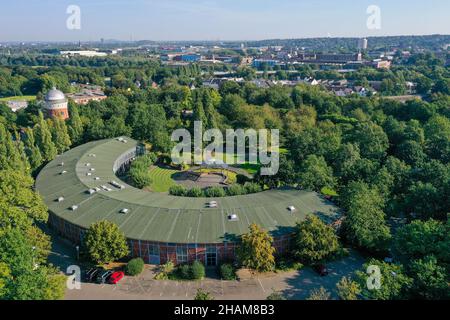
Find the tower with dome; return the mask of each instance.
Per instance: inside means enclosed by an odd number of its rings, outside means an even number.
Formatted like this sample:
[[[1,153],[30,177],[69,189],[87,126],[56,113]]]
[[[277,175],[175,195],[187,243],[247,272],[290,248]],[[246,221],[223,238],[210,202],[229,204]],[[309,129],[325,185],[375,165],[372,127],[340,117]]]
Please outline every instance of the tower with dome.
[[[45,115],[48,117],[60,117],[65,120],[69,118],[68,105],[68,101],[63,92],[62,92],[54,87],[46,94],[45,99],[44,107],[43,107]]]

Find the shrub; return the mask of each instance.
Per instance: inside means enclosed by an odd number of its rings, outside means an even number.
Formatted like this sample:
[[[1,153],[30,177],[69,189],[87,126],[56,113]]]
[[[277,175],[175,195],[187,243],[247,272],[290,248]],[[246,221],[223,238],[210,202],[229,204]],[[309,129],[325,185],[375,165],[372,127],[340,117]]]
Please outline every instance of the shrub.
[[[147,168],[139,167],[132,167],[129,172],[129,175],[133,183],[136,187],[141,189],[150,185],[153,181],[151,177],[151,175]]]
[[[287,300],[282,293],[277,291],[273,291],[269,296],[267,296],[266,300]]]
[[[187,191],[187,196],[190,197],[201,197],[203,196],[203,192],[199,187],[195,187]]]
[[[200,288],[197,290],[196,297],[195,295],[194,300],[214,300],[214,298],[210,293],[205,291]]]
[[[224,188],[218,187],[211,187],[206,189],[205,194],[208,197],[223,197],[225,196],[225,192]]]
[[[237,183],[242,185],[246,183],[247,181],[248,183],[250,179],[246,176],[241,174],[237,174],[236,177],[236,181]]]
[[[175,267],[172,261],[169,260],[169,261],[162,265],[160,265],[159,270],[155,277],[156,280],[167,280],[169,277],[169,273],[170,275],[173,271]]]
[[[185,196],[187,192],[187,190],[184,186],[176,184],[177,185],[174,185],[169,188],[169,192],[171,195],[178,196]]]
[[[227,190],[228,195],[232,196],[241,195],[245,194],[246,192],[245,188],[242,185],[238,184],[232,184]]]
[[[244,185],[244,187],[245,189],[248,194],[261,192],[262,190],[262,188],[259,184],[250,182],[246,182]]]
[[[178,268],[178,273],[179,277],[183,279],[188,280],[192,278],[191,266],[184,264],[185,265],[180,265]]]
[[[220,274],[222,279],[225,280],[234,280],[236,279],[236,275],[233,266],[230,264],[222,264],[220,267]]]
[[[191,266],[191,273],[192,279],[198,280],[204,278],[205,274],[205,268],[202,263],[198,261],[194,261]]]
[[[136,259],[131,259],[128,263],[125,268],[125,272],[127,275],[134,276],[138,275],[143,271],[144,265],[144,260],[141,258],[134,258]]]

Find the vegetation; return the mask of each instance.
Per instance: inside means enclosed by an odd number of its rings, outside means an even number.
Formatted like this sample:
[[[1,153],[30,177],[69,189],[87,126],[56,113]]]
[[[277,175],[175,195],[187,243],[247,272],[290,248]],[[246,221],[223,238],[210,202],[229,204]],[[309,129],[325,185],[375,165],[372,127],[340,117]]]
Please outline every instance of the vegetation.
[[[350,277],[342,277],[340,281],[336,285],[339,298],[342,300],[358,300],[358,295],[360,294],[361,290],[359,284],[351,279]]]
[[[87,231],[84,239],[84,243],[89,257],[92,261],[98,264],[103,264],[115,261],[128,255],[129,251],[124,234],[122,233],[117,225],[108,221],[104,220],[92,224]]]
[[[272,245],[273,239],[268,233],[268,232],[262,229],[257,224],[251,224],[248,233],[242,235],[241,240],[241,244],[238,251],[238,256],[239,260],[243,266],[256,270],[260,272],[265,272],[273,270],[275,266],[275,260],[274,255],[275,249]]]
[[[323,287],[318,288],[320,289],[313,289],[310,294],[310,296],[306,299],[309,300],[330,300],[331,294]]]
[[[236,276],[234,268],[231,264],[225,263],[220,265],[220,274],[222,279],[225,280],[235,280],[236,278]]]
[[[327,225],[319,218],[314,215],[308,215],[305,220],[297,224],[295,240],[295,245],[293,253],[296,258],[305,263],[312,264],[323,261],[332,256],[339,248],[339,244],[338,239],[333,228]]]
[[[204,289],[199,288],[198,290],[197,288],[197,292],[194,298],[194,300],[199,300],[197,301],[206,300],[214,300],[214,298],[209,292],[202,290]]]
[[[134,276],[138,275],[143,272],[144,266],[144,260],[141,258],[133,258],[135,259],[131,259],[127,264],[125,268],[125,272],[127,275]]]

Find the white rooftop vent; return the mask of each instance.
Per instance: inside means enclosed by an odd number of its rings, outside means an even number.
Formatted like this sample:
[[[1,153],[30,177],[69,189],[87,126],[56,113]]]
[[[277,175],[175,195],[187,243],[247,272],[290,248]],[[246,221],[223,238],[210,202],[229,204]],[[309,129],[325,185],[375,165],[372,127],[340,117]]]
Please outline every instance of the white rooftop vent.
[[[91,195],[95,193],[97,191],[94,189],[90,189],[85,192]]]
[[[90,171],[93,171],[91,172],[95,171],[95,168],[90,168]]]
[[[232,214],[228,216],[228,220],[233,221],[237,221],[238,219],[238,218],[237,214]]]
[[[84,165],[88,167],[92,165],[90,163],[86,163],[86,164]]]
[[[57,201],[60,202],[64,201],[64,197],[61,196],[57,198]]]
[[[122,142],[124,141],[124,138],[122,137],[120,137],[116,139],[119,141]]]
[[[73,211],[74,211],[78,209],[78,205],[73,205],[69,208]]]
[[[89,172],[85,175],[90,176],[92,176],[92,174],[93,173]]]
[[[89,154],[89,157],[96,157],[96,154]]]
[[[60,174],[62,175],[68,172],[65,170],[63,170]]]
[[[289,206],[287,209],[291,212],[295,211],[297,209],[293,206]]]
[[[120,213],[121,213],[125,214],[129,212],[129,209],[125,208],[121,210],[120,209]]]
[[[102,190],[98,187],[93,188],[98,192],[99,191],[100,191]]]
[[[64,162],[62,162],[61,161],[60,166],[64,166]]]
[[[95,178],[93,179],[97,181],[101,179],[99,177],[95,177]]]
[[[122,140],[123,143],[127,143],[127,140],[123,139],[125,140]]]

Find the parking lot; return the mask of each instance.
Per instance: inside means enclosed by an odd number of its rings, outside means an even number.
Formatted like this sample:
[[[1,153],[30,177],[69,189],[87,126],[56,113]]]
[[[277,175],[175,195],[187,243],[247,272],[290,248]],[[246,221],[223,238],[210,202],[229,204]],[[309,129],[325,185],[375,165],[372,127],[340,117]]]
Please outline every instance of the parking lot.
[[[210,278],[200,281],[153,280],[154,274],[150,266],[146,266],[146,270],[138,277],[126,277],[116,285],[83,283],[80,290],[67,290],[65,299],[78,299],[87,300],[94,299],[144,300],[148,299],[155,300],[159,299],[166,300],[170,299],[179,300],[192,300],[199,287],[209,292],[217,299],[235,299],[240,300],[257,299],[264,299],[274,290],[282,292],[285,296],[291,299],[304,299],[308,297],[312,289],[322,286],[331,292],[332,297],[336,298],[335,286],[342,276],[348,276],[363,265],[363,258],[353,251],[351,256],[339,261],[328,264],[330,272],[329,276],[321,277],[308,267],[300,271],[285,272],[269,276],[263,276],[241,281],[225,281]]]

